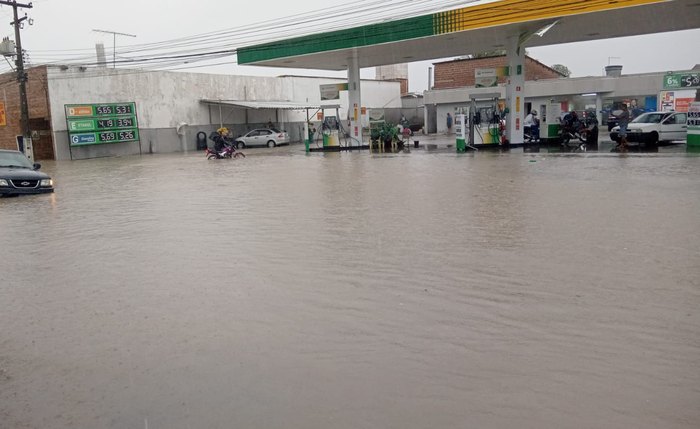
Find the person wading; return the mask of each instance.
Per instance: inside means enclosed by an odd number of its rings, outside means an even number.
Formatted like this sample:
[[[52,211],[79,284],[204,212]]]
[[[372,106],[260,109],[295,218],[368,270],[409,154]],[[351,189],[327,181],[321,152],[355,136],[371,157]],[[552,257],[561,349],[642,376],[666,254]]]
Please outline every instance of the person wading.
[[[619,148],[622,150],[627,150],[628,142],[626,137],[627,133],[627,127],[629,122],[630,114],[626,104],[623,103],[621,113],[617,115],[619,128],[619,135],[620,139],[619,144]]]

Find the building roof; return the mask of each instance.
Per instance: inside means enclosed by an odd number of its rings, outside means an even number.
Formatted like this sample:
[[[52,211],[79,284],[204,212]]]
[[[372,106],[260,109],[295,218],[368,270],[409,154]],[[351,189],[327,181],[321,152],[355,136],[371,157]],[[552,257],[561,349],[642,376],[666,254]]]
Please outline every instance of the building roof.
[[[261,109],[290,110],[319,109],[322,108],[335,108],[340,106],[336,104],[330,105],[324,105],[312,103],[299,103],[287,101],[258,101],[236,100],[219,100],[203,99],[199,101],[205,104],[237,107],[260,110]]]
[[[433,65],[446,64],[446,63],[468,61],[478,61],[493,58],[498,58],[507,56],[503,54],[504,55],[496,55],[484,57],[463,57],[457,58],[450,60],[442,61],[433,63]],[[526,59],[534,62],[539,64],[544,67],[562,76],[563,77],[567,77],[563,73],[551,67],[528,55],[526,55]]]

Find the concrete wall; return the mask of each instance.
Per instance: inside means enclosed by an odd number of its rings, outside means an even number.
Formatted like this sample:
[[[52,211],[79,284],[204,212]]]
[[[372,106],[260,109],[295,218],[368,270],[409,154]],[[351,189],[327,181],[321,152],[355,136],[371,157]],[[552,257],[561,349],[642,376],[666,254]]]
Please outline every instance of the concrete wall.
[[[264,125],[269,121],[291,133],[292,140],[301,140],[303,125],[306,120],[306,111],[260,110],[212,106],[199,100],[293,101],[303,103],[320,104],[319,84],[343,82],[343,79],[296,77],[263,77],[171,72],[148,72],[137,70],[119,70],[99,68],[82,69],[75,67],[49,67],[47,74],[47,85],[50,102],[50,111],[56,159],[79,159],[104,156],[116,156],[143,153],[164,153],[196,149],[196,134],[201,131],[208,134],[222,124],[232,129],[235,135],[242,134],[249,129]],[[121,143],[69,148],[64,105],[132,101],[136,103],[141,141],[141,148],[135,143]],[[400,107],[400,83],[362,80],[363,105],[369,107]],[[342,104],[341,118],[347,117],[347,92],[341,92],[341,100],[323,103]],[[182,135],[177,135],[176,128],[181,123],[188,124],[181,128]]]

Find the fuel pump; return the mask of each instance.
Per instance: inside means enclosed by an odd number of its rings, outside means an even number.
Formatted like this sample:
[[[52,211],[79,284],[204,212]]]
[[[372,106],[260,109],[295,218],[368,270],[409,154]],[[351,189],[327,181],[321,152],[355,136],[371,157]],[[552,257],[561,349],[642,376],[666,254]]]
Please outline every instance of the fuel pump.
[[[466,114],[462,113],[455,114],[455,120],[456,144],[457,152],[461,153],[466,152],[467,149],[478,150],[473,144],[474,138],[474,120],[471,106]]]
[[[493,93],[491,94],[482,94],[471,98],[469,129],[469,141],[471,146],[475,147],[479,145],[498,145],[506,143],[505,136],[505,128],[504,119],[509,110],[502,108],[499,102],[500,98],[500,93]]]
[[[559,139],[560,119],[562,112],[561,103],[550,103],[539,104],[540,118],[540,139],[546,141]]]
[[[339,147],[339,135],[340,125],[337,116],[324,116],[322,125],[323,145],[324,148],[335,147]]]
[[[454,114],[455,125],[456,143],[457,152],[465,152],[467,144],[468,136],[468,116],[464,114]]]

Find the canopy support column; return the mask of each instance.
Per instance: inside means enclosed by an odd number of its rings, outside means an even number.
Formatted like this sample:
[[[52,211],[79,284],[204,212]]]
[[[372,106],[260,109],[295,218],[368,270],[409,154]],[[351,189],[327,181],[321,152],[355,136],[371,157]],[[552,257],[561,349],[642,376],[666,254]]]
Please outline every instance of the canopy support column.
[[[523,124],[524,116],[523,112],[524,102],[525,68],[524,70],[525,49],[520,47],[520,41],[519,37],[512,37],[507,39],[507,58],[509,69],[509,75],[506,86],[506,106],[509,111],[506,117],[506,137],[510,143],[523,143],[524,139]]]
[[[350,146],[362,146],[362,140],[361,102],[361,86],[359,60],[357,50],[353,50],[352,56],[348,60],[348,114],[350,121],[350,128],[348,131],[351,141]]]

